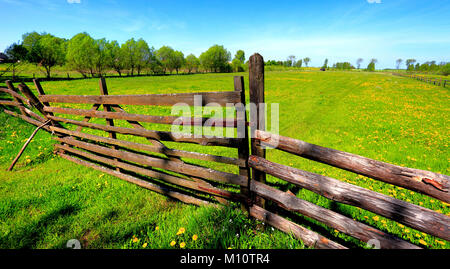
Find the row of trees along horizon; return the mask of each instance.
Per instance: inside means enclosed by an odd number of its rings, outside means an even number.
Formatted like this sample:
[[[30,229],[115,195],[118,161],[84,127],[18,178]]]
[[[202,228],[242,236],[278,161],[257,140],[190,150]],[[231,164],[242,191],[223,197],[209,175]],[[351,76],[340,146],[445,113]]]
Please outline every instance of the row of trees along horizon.
[[[214,45],[197,57],[191,53],[185,57],[183,53],[168,46],[163,46],[157,50],[141,38],[136,41],[133,37],[121,45],[116,41],[109,41],[104,38],[100,39],[94,39],[86,32],[75,35],[70,40],[57,37],[47,33],[30,32],[23,35],[21,42],[14,43],[6,49],[5,53],[9,60],[12,73],[14,77],[18,65],[26,62],[33,63],[42,68],[47,78],[51,78],[51,70],[55,65],[65,66],[80,73],[84,78],[98,76],[102,76],[113,69],[120,77],[125,73],[132,76],[136,74],[141,75],[143,71],[149,71],[155,74],[164,74],[168,71],[178,73],[183,68],[187,73],[198,72],[202,69],[207,72],[242,72],[248,70],[248,64],[245,60],[245,54],[244,50],[238,50],[232,60],[231,53],[222,45]],[[415,71],[439,73],[445,75],[450,74],[450,63],[442,62],[438,64],[434,61],[419,64],[414,58],[405,60],[407,71]],[[296,60],[296,56],[290,55],[286,61],[278,61],[270,60],[264,63],[268,66],[301,67],[305,64],[306,68],[311,60],[309,57]],[[355,68],[350,62],[338,62],[329,67],[327,58],[324,63],[321,69],[326,70],[334,69],[341,70],[350,70]],[[378,59],[371,59],[365,71],[375,71],[375,65]],[[363,59],[359,58],[356,63],[356,68],[360,69]],[[398,70],[403,62],[401,58],[395,62]]]

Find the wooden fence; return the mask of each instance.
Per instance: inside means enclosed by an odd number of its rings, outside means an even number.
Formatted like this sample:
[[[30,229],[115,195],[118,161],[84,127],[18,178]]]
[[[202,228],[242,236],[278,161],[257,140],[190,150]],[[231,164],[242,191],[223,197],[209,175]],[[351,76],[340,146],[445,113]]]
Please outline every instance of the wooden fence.
[[[428,77],[423,75],[409,74],[405,74],[393,72],[392,75],[404,77],[412,78],[423,82],[432,84],[438,86],[447,87],[448,85],[448,80],[441,78],[436,78]]]
[[[264,104],[264,60],[258,53],[249,59],[249,100],[258,107],[251,114],[248,122],[245,107],[244,77],[234,77],[234,91],[169,94],[137,95],[109,95],[105,80],[100,78],[100,95],[90,96],[46,95],[38,81],[34,81],[39,97],[23,84],[18,85],[20,92],[10,82],[6,83],[8,88],[0,88],[1,92],[11,97],[0,101],[5,113],[15,116],[54,134],[56,153],[63,158],[78,164],[92,168],[181,201],[198,205],[209,205],[226,204],[230,201],[241,203],[249,215],[300,239],[308,246],[319,248],[347,248],[341,244],[333,241],[288,219],[281,212],[287,211],[313,219],[363,242],[377,242],[381,248],[393,248],[410,249],[419,247],[407,241],[353,219],[340,213],[322,207],[276,188],[266,181],[267,174],[318,194],[336,202],[361,208],[423,232],[450,241],[450,217],[432,210],[332,178],[272,162],[266,158],[266,146],[298,156],[326,164],[421,193],[450,204],[450,177],[432,172],[398,166],[267,132],[265,127],[264,110],[259,108]],[[159,124],[158,126],[174,124],[178,117],[127,113],[126,109],[135,106],[171,106],[180,103],[190,106],[204,106],[211,103],[218,105],[233,104],[235,110],[232,118],[212,120],[214,126],[233,129],[235,137],[214,137],[185,134],[181,136],[171,132],[146,128],[143,123]],[[197,144],[202,147],[224,147],[234,149],[235,157],[221,156],[171,148],[162,142],[169,142],[176,145]],[[230,173],[191,163],[185,159],[194,159],[237,167],[236,173]],[[200,126],[213,119],[201,117],[187,117],[182,122],[191,126]],[[54,104],[89,104],[91,109],[78,109]],[[145,138],[149,143],[135,142],[120,138],[127,136]],[[83,131],[87,129],[103,132],[108,136],[103,136]],[[104,120],[104,124],[90,122],[93,118]],[[199,104],[194,99],[200,95],[203,101]],[[126,123],[132,127],[122,127]],[[71,119],[76,116],[82,120]]]

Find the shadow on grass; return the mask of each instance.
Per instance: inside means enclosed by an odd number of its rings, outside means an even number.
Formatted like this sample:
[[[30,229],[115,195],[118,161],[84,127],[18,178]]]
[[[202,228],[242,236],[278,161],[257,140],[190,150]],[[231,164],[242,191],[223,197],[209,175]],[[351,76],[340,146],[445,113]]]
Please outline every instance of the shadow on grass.
[[[49,227],[53,226],[62,219],[70,216],[76,214],[80,209],[78,206],[65,204],[54,210],[44,215],[37,220],[33,221],[29,224],[16,230],[13,230],[11,235],[4,236],[0,237],[1,246],[2,248],[27,249],[31,249],[36,248],[38,243],[43,240],[49,231]]]

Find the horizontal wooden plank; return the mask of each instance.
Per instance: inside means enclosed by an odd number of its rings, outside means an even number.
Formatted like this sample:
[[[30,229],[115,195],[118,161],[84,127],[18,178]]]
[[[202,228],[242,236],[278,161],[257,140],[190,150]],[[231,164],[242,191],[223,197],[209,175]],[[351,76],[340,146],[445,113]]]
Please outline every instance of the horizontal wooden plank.
[[[359,207],[401,223],[434,236],[442,238],[446,240],[450,240],[450,217],[425,208],[372,191],[328,177],[304,171],[294,168],[271,162],[256,156],[250,156],[249,161],[249,166],[256,169],[314,192],[334,201]]]
[[[317,233],[307,229],[299,225],[281,217],[266,210],[256,205],[251,206],[249,211],[251,216],[280,230],[284,232],[289,234],[293,234],[297,239],[301,240],[305,245],[309,247],[313,247],[319,249],[345,249],[347,248],[339,244],[324,237]]]
[[[256,138],[260,140],[262,144],[273,147],[312,160],[320,162],[353,172],[391,184],[395,185],[428,195],[445,202],[450,203],[450,178],[449,176],[427,171],[398,166],[349,153],[319,146],[295,139],[281,136],[258,130],[255,134]]]
[[[16,92],[6,88],[0,88],[0,92],[3,92],[8,94],[11,95],[11,96],[19,99],[25,103],[29,105],[30,105],[30,103],[28,99]]]
[[[62,138],[53,138],[56,140],[63,143],[105,155],[140,164],[163,169],[183,174],[225,183],[234,184],[244,186],[248,185],[247,178],[242,176],[215,170],[208,168],[192,165],[160,158],[146,156],[140,154],[122,151],[84,142],[68,137]]]
[[[421,249],[415,245],[374,228],[332,211],[296,197],[292,195],[256,181],[252,181],[251,186],[251,191],[262,197],[273,201],[286,210],[297,212],[303,215],[319,221],[339,231],[363,241],[367,243],[369,241],[373,239],[380,241],[380,248],[387,249]]]
[[[19,103],[15,101],[9,100],[1,100],[0,98],[0,105],[10,106],[14,106],[18,107],[19,105]]]
[[[53,116],[48,115],[47,118],[54,120],[58,122],[62,122],[104,131],[108,132],[112,132],[121,133],[121,134],[138,136],[156,139],[162,141],[168,141],[188,143],[193,143],[202,145],[207,146],[217,146],[232,147],[236,148],[238,145],[239,139],[235,138],[209,138],[205,137],[199,138],[195,138],[194,135],[189,134],[175,134],[170,132],[160,131],[156,131],[144,129],[129,128],[113,126],[107,126],[105,125],[79,121]],[[177,137],[179,135],[182,137]]]
[[[221,106],[225,106],[230,103],[233,104],[240,103],[240,93],[235,91],[224,91],[220,92],[211,92],[189,93],[158,94],[136,95],[39,95],[40,102],[61,103],[97,104],[122,105],[144,105],[167,106],[171,106],[179,104],[185,104],[189,106],[200,105],[198,106],[203,106],[207,104],[216,104]],[[201,97],[201,103],[197,104],[194,100],[197,95],[197,98]]]
[[[181,150],[171,149],[162,146],[150,145],[116,139],[88,134],[76,131],[73,131],[61,128],[50,126],[50,129],[54,132],[91,140],[98,142],[129,148],[137,150],[141,150],[164,154],[170,156],[175,156],[194,159],[210,161],[234,165],[242,166],[246,166],[246,161],[234,158],[194,152],[185,151]]]
[[[200,183],[195,181],[192,181],[171,175],[140,167],[119,161],[120,160],[106,158],[92,153],[75,149],[66,145],[54,144],[55,148],[63,150],[64,152],[68,152],[99,162],[133,172],[153,178],[165,181],[169,183],[177,185],[202,192],[213,195],[217,195],[235,201],[239,201],[244,199],[240,194],[231,192],[213,187],[204,183]]]
[[[83,166],[89,167],[102,172],[116,177],[139,186],[156,192],[168,197],[174,198],[185,203],[198,205],[199,206],[210,206],[214,204],[208,202],[188,195],[177,192],[167,188],[162,187],[140,179],[111,169],[88,162],[68,155],[63,153],[59,152],[58,155],[63,158],[70,161]]]
[[[42,125],[43,122],[45,122],[45,120],[41,121],[36,120],[30,117],[24,116],[25,115],[15,113],[15,112],[4,109],[3,111],[7,114],[15,117],[20,118],[25,121],[33,125],[38,126]],[[41,128],[43,129],[50,132],[50,126],[45,126]]]
[[[134,114],[123,112],[113,112],[92,110],[78,109],[68,108],[52,107],[44,106],[44,111],[48,112],[64,114],[75,115],[79,115],[93,118],[92,117],[108,119],[116,119],[132,121],[145,122],[161,124],[167,124],[171,125],[176,121],[178,126],[180,122],[185,126],[202,126],[208,123],[208,127],[229,127],[234,128],[238,125],[236,119],[227,119],[201,118],[169,116],[158,116],[148,115]]]

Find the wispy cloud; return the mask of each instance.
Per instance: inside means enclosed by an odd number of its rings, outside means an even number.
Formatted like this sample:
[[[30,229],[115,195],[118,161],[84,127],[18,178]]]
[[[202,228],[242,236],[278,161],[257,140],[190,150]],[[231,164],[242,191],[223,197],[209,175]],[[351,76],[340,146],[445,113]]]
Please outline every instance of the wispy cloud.
[[[380,0],[368,0],[366,1],[370,4],[380,4],[383,2]]]
[[[80,4],[81,2],[81,0],[67,0],[67,3],[72,4]]]

